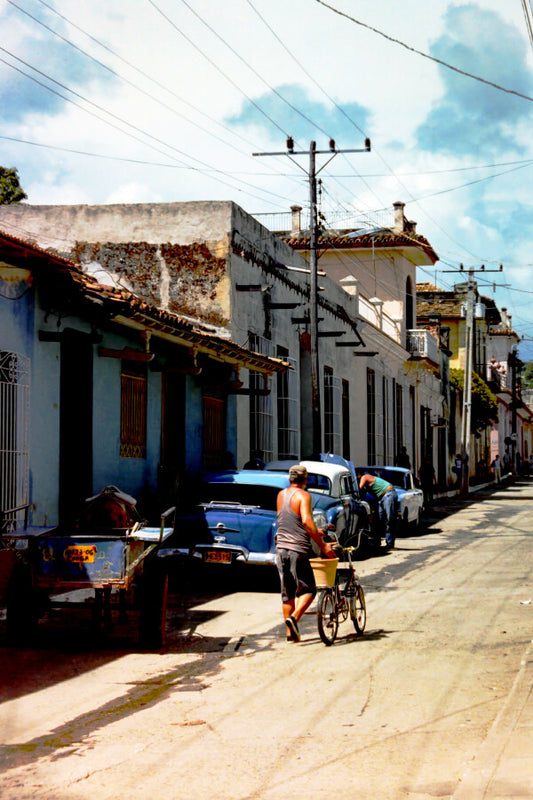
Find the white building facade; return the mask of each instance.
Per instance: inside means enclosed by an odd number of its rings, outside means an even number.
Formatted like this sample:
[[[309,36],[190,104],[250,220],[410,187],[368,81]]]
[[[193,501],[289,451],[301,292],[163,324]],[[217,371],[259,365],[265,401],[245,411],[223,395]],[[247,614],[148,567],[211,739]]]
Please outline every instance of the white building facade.
[[[219,381],[207,383],[197,369],[187,369],[188,393],[203,397],[204,416],[186,428],[183,461],[204,468],[222,466],[222,462],[205,460],[205,451],[218,441],[216,452],[228,451],[239,469],[254,450],[260,450],[264,459],[296,459],[311,455],[313,439],[311,407],[311,364],[309,322],[310,282],[305,236],[277,236],[231,201],[96,206],[13,206],[0,208],[0,228],[25,231],[25,236],[36,244],[71,259],[104,282],[111,281],[167,311],[201,321],[203,329],[255,352],[290,362],[292,369],[269,378],[250,370],[221,371]],[[358,463],[392,463],[402,445],[407,447],[414,470],[437,445],[436,425],[443,414],[438,342],[428,330],[416,331],[416,265],[431,265],[438,258],[429,244],[404,217],[403,204],[396,204],[394,225],[371,237],[356,231],[325,237],[329,247],[319,258],[318,340],[322,450],[340,454]],[[204,456],[198,454],[198,442],[204,441]]]

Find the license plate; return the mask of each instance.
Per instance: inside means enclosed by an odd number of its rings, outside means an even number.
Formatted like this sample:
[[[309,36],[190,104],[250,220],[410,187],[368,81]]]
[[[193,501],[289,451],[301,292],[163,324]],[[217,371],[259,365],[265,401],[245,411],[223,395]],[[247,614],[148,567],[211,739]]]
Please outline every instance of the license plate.
[[[80,545],[78,546],[70,546],[65,549],[64,556],[66,560],[72,563],[94,563],[97,547],[94,545]]]
[[[207,550],[204,555],[204,559],[206,562],[217,563],[231,563],[232,556],[230,551],[218,550]]]

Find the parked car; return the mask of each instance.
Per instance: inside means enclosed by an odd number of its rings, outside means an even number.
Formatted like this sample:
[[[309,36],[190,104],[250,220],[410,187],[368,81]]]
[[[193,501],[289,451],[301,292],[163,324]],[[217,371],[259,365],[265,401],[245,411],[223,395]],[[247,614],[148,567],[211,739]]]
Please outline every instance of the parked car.
[[[335,500],[337,507],[333,520],[328,520],[328,527],[342,545],[351,546],[366,545],[373,537],[370,528],[370,508],[368,503],[360,498],[353,464],[342,457],[329,454],[320,454],[320,460],[304,460],[297,462],[306,467],[308,474],[307,490],[311,492],[319,492]],[[265,470],[288,473],[290,466],[295,463],[294,461],[275,461],[267,463]]]
[[[173,533],[160,555],[191,555],[208,563],[229,564],[241,562],[251,564],[275,564],[275,536],[277,521],[277,497],[280,490],[289,487],[288,471],[262,470],[241,470],[215,473],[206,477],[200,488],[201,501],[190,513],[177,516]],[[308,487],[312,498],[313,516],[318,527],[336,533],[343,544],[357,544],[359,531],[368,529],[369,506],[354,497],[352,476],[347,472],[350,482],[346,481],[346,470],[335,465],[320,465],[321,471],[312,471],[308,461],[311,480]]]
[[[361,466],[356,468],[356,472],[362,471],[384,479],[394,486],[398,495],[399,505],[398,514],[399,520],[405,527],[410,526],[417,530],[420,524],[423,508],[423,492],[417,485],[412,470],[400,467],[378,466]],[[371,503],[371,499],[367,494],[367,498]]]

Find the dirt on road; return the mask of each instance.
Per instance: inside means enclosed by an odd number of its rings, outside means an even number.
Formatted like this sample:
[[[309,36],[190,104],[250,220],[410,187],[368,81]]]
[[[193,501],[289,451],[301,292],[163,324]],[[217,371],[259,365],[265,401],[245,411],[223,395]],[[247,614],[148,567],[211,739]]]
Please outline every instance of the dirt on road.
[[[131,626],[120,628],[105,642],[95,643],[84,615],[63,609],[40,623],[37,647],[13,649],[0,640],[0,730],[0,796],[6,800],[138,800],[153,797],[163,800],[295,800],[305,796],[326,800],[336,794],[365,800],[407,798],[452,798],[473,766],[510,692],[531,638],[533,484],[523,480],[469,501],[438,505],[418,536],[397,538],[397,549],[356,563],[367,597],[368,622],[364,636],[358,636],[350,620],[342,624],[335,645],[326,648],[317,635],[315,604],[303,619],[301,644],[286,644],[276,572],[263,569],[173,573],[167,646],[156,654],[138,651]]]

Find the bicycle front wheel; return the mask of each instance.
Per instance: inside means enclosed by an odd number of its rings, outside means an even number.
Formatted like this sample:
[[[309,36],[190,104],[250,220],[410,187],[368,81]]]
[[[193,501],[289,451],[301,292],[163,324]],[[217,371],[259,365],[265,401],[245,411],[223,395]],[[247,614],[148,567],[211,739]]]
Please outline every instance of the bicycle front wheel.
[[[362,634],[364,631],[366,624],[366,604],[363,589],[361,585],[357,583],[353,596],[349,597],[350,605],[350,615],[357,633]]]
[[[331,590],[327,589],[321,592],[319,596],[317,608],[317,617],[318,631],[321,639],[327,646],[332,645],[336,637],[339,623],[334,595]]]

